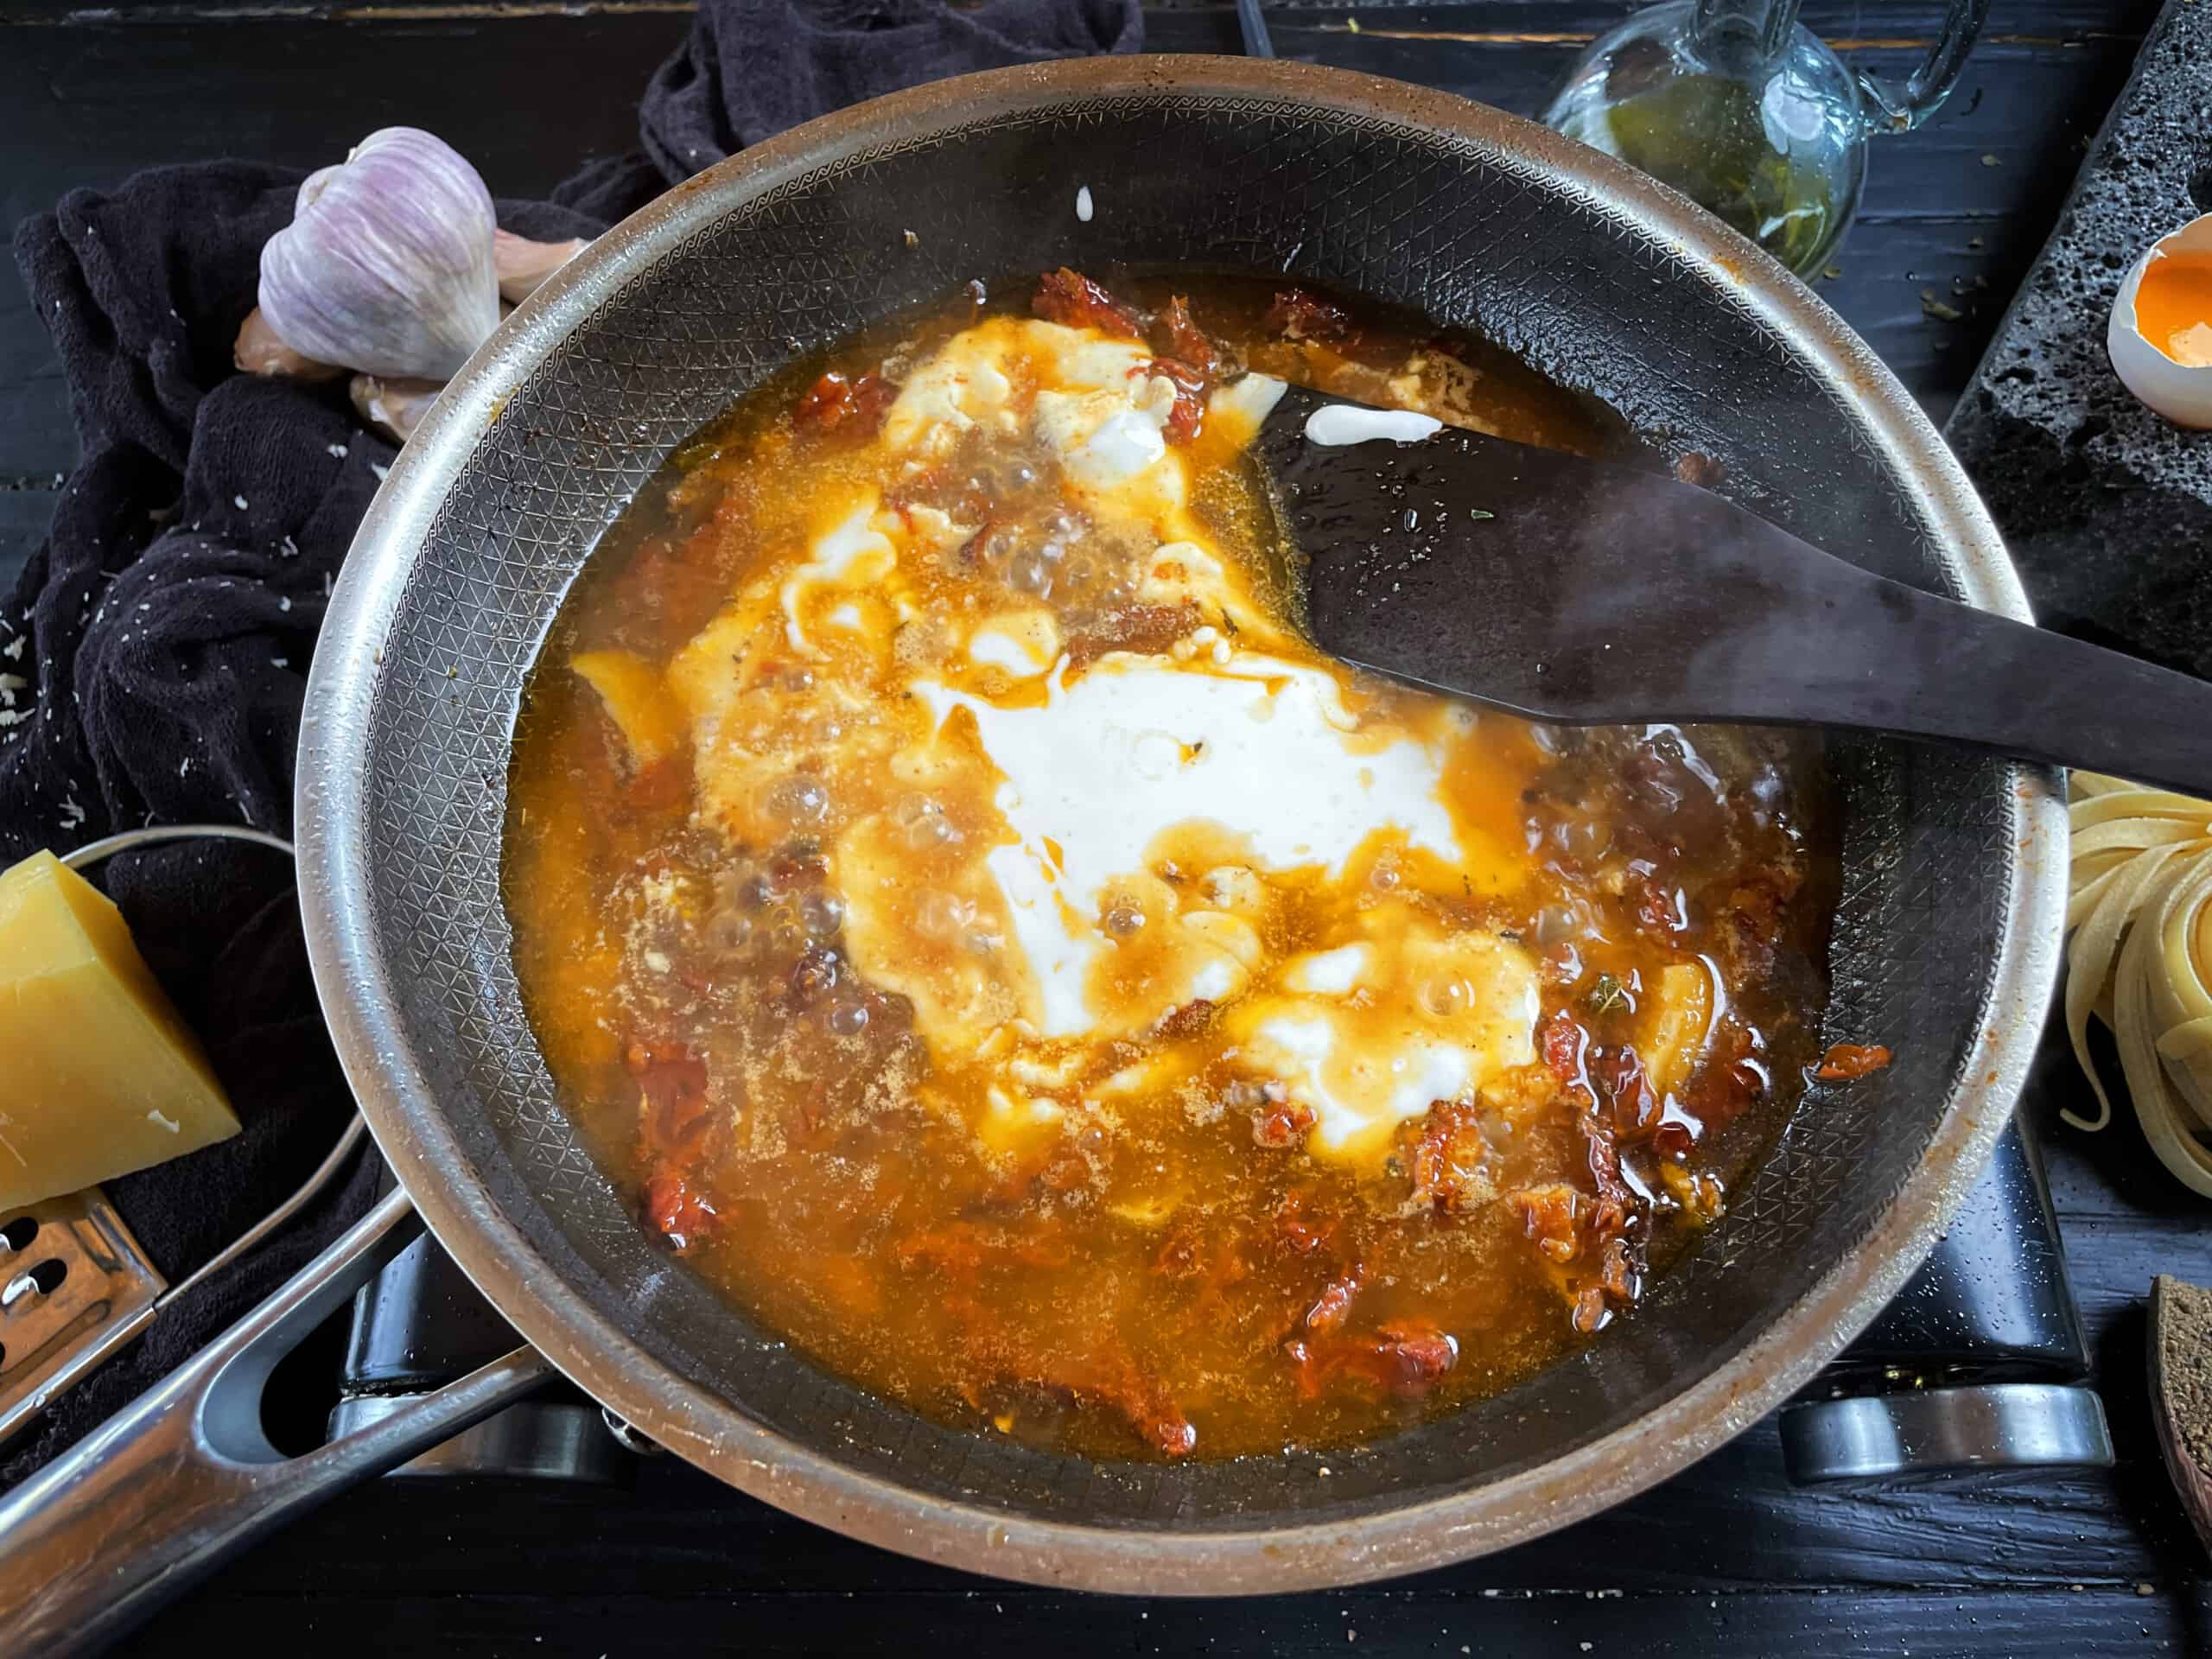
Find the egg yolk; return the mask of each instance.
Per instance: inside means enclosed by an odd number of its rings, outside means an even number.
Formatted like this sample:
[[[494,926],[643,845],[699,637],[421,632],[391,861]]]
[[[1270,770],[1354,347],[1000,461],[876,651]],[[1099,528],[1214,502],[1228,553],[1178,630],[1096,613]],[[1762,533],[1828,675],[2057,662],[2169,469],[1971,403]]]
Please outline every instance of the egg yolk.
[[[2188,367],[2212,366],[2212,258],[2168,255],[2151,259],[2140,280],[2135,302],[2137,332],[2171,360]]]

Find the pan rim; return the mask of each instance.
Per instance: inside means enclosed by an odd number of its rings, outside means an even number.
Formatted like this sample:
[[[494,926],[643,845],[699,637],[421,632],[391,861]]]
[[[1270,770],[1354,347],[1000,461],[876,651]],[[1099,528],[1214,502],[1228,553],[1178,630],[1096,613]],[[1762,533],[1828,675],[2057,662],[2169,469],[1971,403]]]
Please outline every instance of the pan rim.
[[[369,852],[359,743],[374,702],[374,658],[429,520],[503,399],[626,276],[742,202],[894,133],[931,132],[1103,93],[1276,98],[1453,136],[1669,239],[1732,285],[1730,296],[1788,336],[1828,386],[1859,404],[1883,460],[1945,545],[1970,603],[2024,620],[2032,620],[1996,529],[1932,424],[1885,367],[1829,308],[1757,247],[1646,176],[1535,124],[1451,95],[1342,70],[1281,60],[1137,55],[997,70],[935,83],[830,115],[753,147],[675,188],[603,236],[521,308],[454,379],[371,505],[334,591],[309,678],[296,797],[302,912],[314,977],[342,1065],[382,1151],[433,1232],[486,1299],[569,1379],[672,1452],[740,1490],[848,1535],[926,1560],[1037,1585],[1147,1595],[1255,1594],[1349,1585],[1446,1564],[1526,1541],[1633,1496],[1704,1456],[1783,1402],[1870,1322],[1916,1268],[1985,1162],[2025,1079],[2056,980],[2064,901],[2065,818],[2055,774],[2024,766],[2007,773],[2011,829],[2018,848],[1985,1014],[1928,1150],[1854,1250],[1730,1359],[1643,1417],[1554,1460],[1469,1491],[1344,1520],[1276,1527],[1166,1530],[1039,1520],[937,1497],[855,1470],[781,1437],[642,1351],[565,1283],[495,1205],[437,1106],[365,921]]]

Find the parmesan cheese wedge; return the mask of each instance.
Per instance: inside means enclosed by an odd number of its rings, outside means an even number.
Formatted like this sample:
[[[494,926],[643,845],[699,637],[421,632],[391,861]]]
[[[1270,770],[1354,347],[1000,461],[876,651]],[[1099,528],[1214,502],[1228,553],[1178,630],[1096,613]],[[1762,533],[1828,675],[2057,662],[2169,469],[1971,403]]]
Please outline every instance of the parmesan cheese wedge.
[[[197,1041],[146,966],[116,905],[45,851],[0,874],[0,1052],[10,1063],[0,1092],[0,1212],[152,1166],[236,1135],[241,1127]]]

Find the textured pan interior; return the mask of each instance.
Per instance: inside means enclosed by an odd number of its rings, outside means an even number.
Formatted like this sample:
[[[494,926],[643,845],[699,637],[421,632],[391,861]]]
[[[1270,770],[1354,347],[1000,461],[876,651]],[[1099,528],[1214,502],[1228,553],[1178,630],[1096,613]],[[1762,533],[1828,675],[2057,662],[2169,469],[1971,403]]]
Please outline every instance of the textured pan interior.
[[[322,763],[362,768],[334,838],[353,836],[337,885],[348,962],[317,956],[326,993],[369,999],[377,1055],[348,1052],[356,1079],[404,1054],[411,1100],[370,1112],[404,1179],[475,1183],[470,1202],[525,1240],[537,1273],[620,1336],[619,1365],[658,1365],[798,1451],[935,1501],[1092,1528],[1207,1531],[1343,1522],[1481,1490],[1586,1447],[1736,1365],[1766,1330],[1888,1228],[1898,1249],[1895,1200],[1973,1080],[1961,1075],[1993,1022],[1990,982],[2020,906],[2022,799],[2001,764],[1878,744],[1843,753],[1848,863],[1834,956],[1833,1033],[1891,1045],[1897,1064],[1861,1084],[1808,1096],[1770,1160],[1694,1255],[1585,1356],[1491,1402],[1364,1451],[1183,1467],[1084,1463],[937,1427],[855,1390],[762,1335],[647,1238],[576,1141],[522,1015],[497,881],[508,745],[522,684],[563,594],[600,532],[678,441],[796,353],[978,276],[1122,262],[1298,274],[1474,327],[1567,385],[1594,391],[1661,444],[1722,457],[1731,492],[1837,554],[1904,580],[1988,600],[1957,530],[1980,512],[1897,472],[1894,383],[1854,385],[1793,338],[1770,300],[1781,279],[1743,250],[1764,302],[1737,274],[1622,206],[1617,180],[1587,188],[1501,117],[1442,126],[1334,86],[1329,99],[1126,67],[1112,79],[1048,76],[815,146],[792,145],[736,182],[697,181],[715,204],[690,231],[609,247],[612,272],[574,276],[517,321],[506,353],[433,432],[429,472],[395,475],[398,503],[371,521],[340,601],[358,649],[316,695],[364,709],[355,752]],[[395,1151],[410,1113],[467,1161],[426,1175]],[[1305,1580],[1376,1570],[1351,1560],[1281,1575]],[[1087,225],[1071,209],[1083,183],[1098,205]],[[1643,1454],[1675,1467],[1663,1430]],[[1850,1332],[1809,1333],[1822,1358]],[[926,1548],[926,1508],[903,1542]],[[1512,1536],[1571,1517],[1533,1515]],[[1474,1532],[1430,1555],[1483,1547]]]

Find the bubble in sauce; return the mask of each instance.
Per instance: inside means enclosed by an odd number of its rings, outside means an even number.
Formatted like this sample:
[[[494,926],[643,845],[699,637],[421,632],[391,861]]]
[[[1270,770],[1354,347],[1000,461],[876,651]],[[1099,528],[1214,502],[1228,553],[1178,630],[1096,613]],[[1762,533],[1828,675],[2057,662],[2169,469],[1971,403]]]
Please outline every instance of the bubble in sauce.
[[[1008,564],[1007,584],[1015,591],[1042,599],[1051,597],[1057,575],[1057,555],[1047,544],[1046,548],[1025,550],[1014,556]]]
[[[1131,900],[1121,899],[1109,903],[1102,917],[1102,925],[1106,932],[1118,939],[1133,936],[1146,925],[1147,917],[1141,907]]]
[[[800,926],[810,940],[823,940],[833,937],[842,925],[844,912],[842,901],[836,893],[816,890],[800,900],[798,909],[798,918]]]
[[[1433,1017],[1441,1020],[1452,1018],[1466,1011],[1472,1002],[1472,988],[1464,979],[1444,976],[1428,980],[1422,984],[1418,994],[1422,1008]]]
[[[819,779],[805,774],[798,774],[781,779],[770,788],[766,804],[770,815],[793,825],[822,823],[830,815],[832,798],[827,787]]]
[[[957,843],[963,838],[958,829],[949,818],[942,804],[931,798],[917,796],[901,801],[894,811],[894,820],[908,846],[921,850]]]

